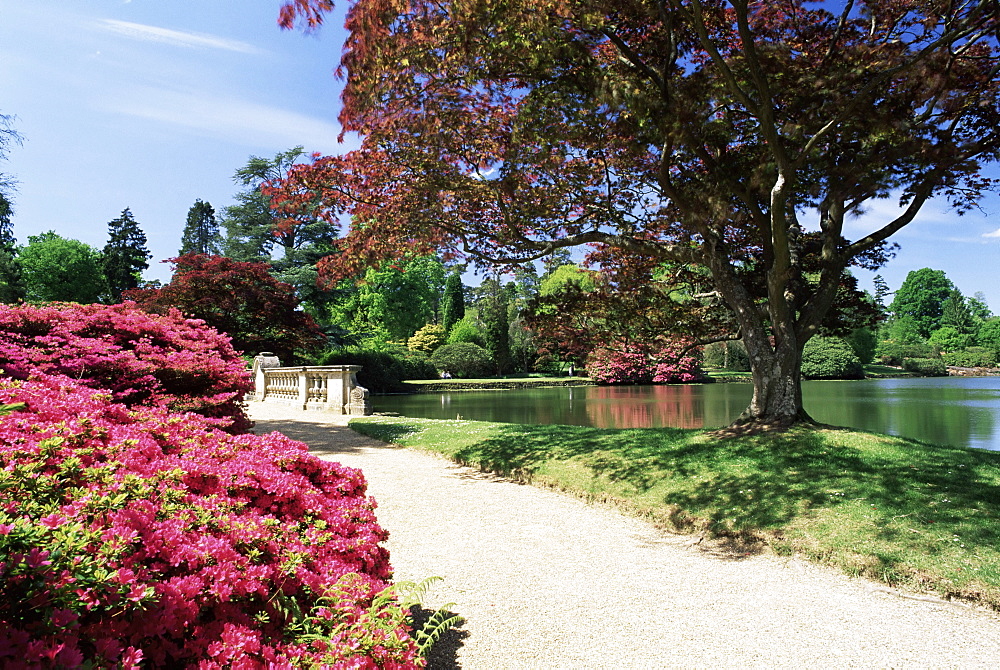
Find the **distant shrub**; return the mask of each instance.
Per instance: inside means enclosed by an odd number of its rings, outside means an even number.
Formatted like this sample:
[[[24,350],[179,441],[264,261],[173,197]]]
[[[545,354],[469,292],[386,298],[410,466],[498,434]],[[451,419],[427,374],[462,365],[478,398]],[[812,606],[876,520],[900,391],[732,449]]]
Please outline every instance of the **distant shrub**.
[[[435,379],[438,375],[427,355],[419,351],[412,351],[402,347],[392,347],[384,349],[373,349],[358,347],[349,347],[326,352],[316,359],[317,365],[360,365],[361,369],[357,376],[359,384],[374,393],[390,393],[405,389],[402,382],[411,379]]]
[[[937,358],[905,358],[902,363],[902,366],[905,371],[924,376],[934,377],[939,376],[947,376],[947,369],[944,361],[939,357]]]
[[[495,365],[489,354],[484,348],[472,343],[459,342],[452,344],[446,344],[436,350],[431,357],[431,361],[438,370],[448,373],[457,378],[474,378],[486,376],[494,369]]]
[[[863,366],[852,348],[841,338],[817,336],[810,339],[803,348],[801,373],[803,377],[817,379],[856,379],[864,377]]]
[[[939,356],[937,350],[929,344],[904,344],[889,340],[879,342],[875,355],[882,365],[901,366],[904,358],[934,358]]]
[[[992,368],[997,366],[997,353],[991,349],[983,347],[970,347],[964,350],[942,354],[942,358],[946,365],[960,367],[975,367]]]
[[[588,356],[586,368],[589,377],[596,383],[613,385],[626,384],[674,383],[695,381],[702,376],[696,357],[690,355],[680,357],[678,348],[664,347],[652,352],[650,347],[634,346],[627,349],[598,348]]]
[[[443,326],[435,324],[428,324],[415,332],[407,341],[407,348],[412,351],[419,351],[429,355],[439,347],[445,344],[447,338],[445,330]]]
[[[245,413],[242,402],[245,394],[254,388],[245,360],[232,347],[229,338],[198,320],[184,318],[175,308],[160,315],[149,314],[131,303],[113,305],[62,303],[42,305],[0,305],[0,367],[6,376],[24,380],[34,372],[67,375],[92,388],[108,390],[115,401],[130,405],[155,406],[178,412],[191,411],[212,419],[232,432],[243,432],[252,425]]]
[[[703,357],[705,366],[744,372],[750,371],[750,363],[749,356],[743,343],[739,340],[735,341],[718,342],[707,345],[703,348]]]
[[[416,647],[397,605],[379,598],[391,574],[383,529],[378,526],[361,472],[310,455],[306,446],[278,434],[233,436],[215,429],[202,417],[146,407],[131,409],[68,378],[43,375],[24,382],[0,378],[0,402],[22,405],[0,418],[0,557],[0,666],[43,668],[171,668],[416,667]]]
[[[482,329],[478,324],[474,316],[470,314],[466,314],[463,318],[456,322],[449,333],[447,340],[447,344],[468,343],[476,344],[481,347],[485,344],[485,336]]]

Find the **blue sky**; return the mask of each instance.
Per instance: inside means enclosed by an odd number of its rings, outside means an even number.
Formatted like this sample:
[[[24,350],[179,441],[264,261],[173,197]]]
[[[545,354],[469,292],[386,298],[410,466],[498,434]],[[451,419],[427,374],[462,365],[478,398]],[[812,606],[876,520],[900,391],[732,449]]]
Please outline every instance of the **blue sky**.
[[[146,278],[169,279],[169,266],[159,261],[176,255],[187,212],[197,198],[207,201],[220,211],[238,190],[231,176],[252,155],[268,157],[300,144],[309,152],[338,153],[339,82],[332,76],[341,52],[343,32],[334,20],[313,36],[281,30],[275,24],[281,0],[0,0],[0,113],[16,115],[14,128],[25,137],[23,146],[12,148],[10,160],[0,168],[20,181],[15,198],[14,232],[20,242],[49,229],[100,248],[106,242],[107,224],[128,206],[148,237],[153,258]],[[894,238],[902,247],[896,259],[880,271],[894,291],[909,271],[925,267],[943,270],[967,296],[982,290],[991,308],[1000,314],[1000,215],[1000,200],[993,195],[984,202],[984,211],[957,217],[942,203],[931,203],[913,223]],[[851,222],[847,236],[854,238],[893,215],[893,202],[875,204],[867,217]],[[869,287],[872,273],[857,271],[863,286]]]

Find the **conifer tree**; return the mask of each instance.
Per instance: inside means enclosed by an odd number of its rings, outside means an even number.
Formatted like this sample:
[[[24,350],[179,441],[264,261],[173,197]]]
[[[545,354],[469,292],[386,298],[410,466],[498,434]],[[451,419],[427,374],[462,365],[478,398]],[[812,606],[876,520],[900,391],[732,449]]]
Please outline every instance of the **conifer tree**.
[[[464,296],[464,287],[462,283],[460,274],[456,271],[449,275],[446,280],[442,302],[441,313],[441,318],[442,324],[446,333],[450,332],[455,323],[462,319],[465,315]]]
[[[152,257],[147,248],[147,238],[135,220],[129,208],[125,208],[119,218],[113,220],[108,223],[108,241],[103,250],[100,261],[101,267],[108,284],[110,303],[121,303],[122,291],[139,288],[142,272],[149,267],[148,260]]]
[[[215,255],[221,254],[222,239],[219,230],[219,226],[215,216],[215,211],[211,204],[198,199],[189,210],[186,223],[182,237],[182,244],[178,255],[194,254]]]
[[[509,370],[511,361],[509,333],[508,306],[508,293],[497,279],[485,279],[482,285],[483,298],[480,303],[480,317],[484,325],[486,349],[494,360],[497,374],[503,374]]]

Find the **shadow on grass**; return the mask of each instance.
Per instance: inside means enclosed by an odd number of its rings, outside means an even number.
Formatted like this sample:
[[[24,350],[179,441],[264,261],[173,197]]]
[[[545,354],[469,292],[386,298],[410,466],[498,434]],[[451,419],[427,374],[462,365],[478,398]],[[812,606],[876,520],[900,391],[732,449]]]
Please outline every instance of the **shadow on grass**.
[[[566,426],[510,426],[501,427],[490,437],[457,451],[456,458],[500,475],[530,476],[549,461],[571,461],[584,466],[594,478],[608,482],[626,497],[644,497],[709,522],[714,529],[779,529],[813,508],[863,504],[882,520],[904,518],[913,524],[961,526],[964,538],[984,547],[1000,544],[1000,453],[935,446],[875,435],[797,429],[789,432],[725,439],[708,439],[702,432],[678,429],[604,430]],[[888,539],[899,530],[886,526],[877,531]],[[844,446],[854,439],[858,446]]]

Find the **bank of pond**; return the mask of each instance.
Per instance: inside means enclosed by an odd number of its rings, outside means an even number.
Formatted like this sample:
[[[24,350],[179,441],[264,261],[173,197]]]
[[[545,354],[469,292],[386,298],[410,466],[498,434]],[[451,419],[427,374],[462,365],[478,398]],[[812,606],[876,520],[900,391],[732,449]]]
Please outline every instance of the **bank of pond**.
[[[475,420],[527,424],[553,424],[615,428],[714,428],[729,424],[746,408],[753,392],[750,383],[734,383],[640,386],[572,386],[489,391],[445,391],[407,395],[374,397],[375,412],[392,412],[418,418]],[[899,378],[846,381],[807,381],[803,383],[804,408],[819,422],[906,437],[935,444],[1000,450],[1000,377]]]

